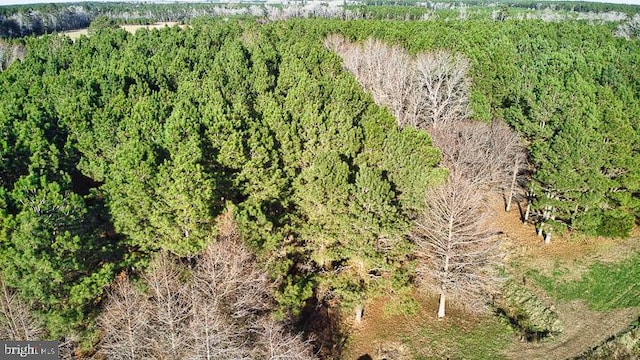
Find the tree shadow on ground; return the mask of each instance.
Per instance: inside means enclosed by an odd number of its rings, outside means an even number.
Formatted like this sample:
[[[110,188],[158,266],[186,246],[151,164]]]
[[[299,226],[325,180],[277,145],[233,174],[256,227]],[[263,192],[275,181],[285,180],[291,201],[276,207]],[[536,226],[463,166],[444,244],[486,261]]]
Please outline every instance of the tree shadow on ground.
[[[342,353],[346,339],[341,326],[339,312],[336,306],[324,301],[319,301],[315,296],[308,300],[301,314],[298,326],[312,342],[314,346],[314,350],[318,357],[322,359],[337,359],[341,358]]]

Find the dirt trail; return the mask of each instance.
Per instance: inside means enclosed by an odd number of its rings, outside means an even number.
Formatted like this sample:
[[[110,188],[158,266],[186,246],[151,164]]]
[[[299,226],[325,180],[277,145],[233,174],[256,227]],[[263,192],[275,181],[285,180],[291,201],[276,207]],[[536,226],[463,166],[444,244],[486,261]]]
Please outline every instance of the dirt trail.
[[[626,329],[632,321],[640,315],[640,308],[629,308],[606,312],[598,312],[590,311],[582,301],[573,301],[566,303],[560,303],[556,305],[556,309],[564,328],[563,334],[554,339],[538,343],[532,343],[514,342],[507,351],[507,356],[511,359],[536,360],[536,359],[553,360],[569,359],[580,355],[603,342],[612,336]]]
[[[637,230],[630,239],[613,239],[594,237],[584,237],[570,234],[553,239],[551,244],[544,246],[542,238],[536,235],[534,225],[521,223],[521,212],[517,205],[508,213],[503,210],[503,201],[497,198],[492,202],[494,211],[490,225],[505,234],[505,245],[510,256],[507,260],[520,264],[519,269],[537,269],[544,273],[551,273],[559,262],[572,268],[568,276],[578,278],[596,261],[609,262],[618,262],[640,250],[640,243]],[[507,356],[511,359],[533,360],[538,359],[568,359],[579,355],[598,345],[610,337],[626,329],[630,323],[640,316],[640,308],[630,308],[604,312],[590,311],[583,301],[556,302],[554,306],[565,330],[557,338],[538,343],[528,343],[515,340],[507,350]],[[550,299],[541,294],[544,301],[549,303]]]

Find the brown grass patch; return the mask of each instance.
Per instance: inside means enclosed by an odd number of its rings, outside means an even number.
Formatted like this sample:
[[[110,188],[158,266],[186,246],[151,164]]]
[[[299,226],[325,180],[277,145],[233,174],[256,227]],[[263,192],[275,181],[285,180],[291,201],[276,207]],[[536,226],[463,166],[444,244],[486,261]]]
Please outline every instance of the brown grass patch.
[[[74,30],[61,32],[58,34],[63,35],[65,35],[69,37],[74,41],[83,35],[87,36],[88,34],[88,29],[84,28],[86,29]]]
[[[388,315],[384,308],[393,300],[390,296],[384,296],[372,300],[366,305],[362,323],[356,327],[352,327],[348,333],[349,339],[342,354],[342,359],[356,359],[368,355],[374,359],[388,347],[404,347],[405,353],[415,349],[410,349],[403,343],[403,339],[414,337],[411,342],[415,345],[420,340],[415,338],[419,329],[428,326],[433,332],[448,331],[452,326],[461,331],[470,331],[477,327],[482,316],[471,314],[449,302],[447,306],[447,313],[444,319],[437,319],[438,301],[438,296],[430,296],[414,292],[411,297],[420,305],[415,315]],[[420,352],[430,351],[425,347]]]
[[[505,234],[505,245],[508,255],[506,261],[515,266],[511,270],[516,275],[521,275],[519,269],[537,269],[541,274],[550,275],[560,263],[569,271],[564,277],[568,280],[577,280],[594,262],[617,263],[640,251],[640,229],[636,227],[633,232],[631,237],[626,239],[616,238],[590,237],[574,232],[569,232],[560,236],[553,236],[551,244],[545,245],[542,238],[537,236],[535,226],[529,223],[522,223],[521,214],[526,206],[524,202],[519,206],[515,204],[509,213],[505,212],[503,200],[497,196],[492,199],[493,214],[489,225]]]

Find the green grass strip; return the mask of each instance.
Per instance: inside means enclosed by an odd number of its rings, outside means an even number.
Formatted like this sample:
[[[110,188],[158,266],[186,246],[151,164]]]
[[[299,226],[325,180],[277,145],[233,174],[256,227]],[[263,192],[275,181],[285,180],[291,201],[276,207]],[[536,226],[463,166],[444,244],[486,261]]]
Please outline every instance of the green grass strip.
[[[579,281],[562,281],[562,277],[565,272],[560,270],[555,272],[550,276],[542,275],[535,271],[530,273],[531,277],[535,279],[539,285],[552,295],[561,300],[585,300],[591,309],[599,311],[640,306],[640,253],[618,264],[609,264],[597,263],[591,266],[586,274]]]
[[[454,325],[441,328],[428,326],[423,327],[411,337],[405,338],[405,342],[413,351],[414,359],[422,360],[447,358],[452,359],[480,360],[489,359],[506,359],[505,350],[513,339],[513,332],[509,325],[497,318],[487,318],[469,329],[463,329]]]

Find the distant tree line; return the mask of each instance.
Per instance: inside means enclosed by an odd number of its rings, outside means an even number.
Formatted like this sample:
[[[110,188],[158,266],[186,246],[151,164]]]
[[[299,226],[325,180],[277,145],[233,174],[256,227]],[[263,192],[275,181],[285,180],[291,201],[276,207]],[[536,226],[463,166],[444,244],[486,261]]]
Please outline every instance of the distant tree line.
[[[330,6],[325,3],[296,3],[284,5],[226,4],[209,4],[201,3],[179,4],[160,4],[96,3],[79,3],[72,5],[49,4],[45,5],[28,5],[0,7],[0,37],[11,38],[87,28],[93,20],[104,17],[119,24],[134,24],[141,25],[159,22],[186,22],[199,17],[248,17],[266,19],[274,21],[295,17],[310,18],[342,18],[351,17],[350,12],[339,6]]]
[[[634,15],[640,14],[640,6],[613,4],[578,2],[563,2],[545,3],[526,1],[481,1],[471,0],[453,3],[449,1],[434,1],[422,2],[414,0],[406,1],[379,0],[349,4],[295,2],[286,4],[198,3],[181,4],[119,3],[103,3],[81,2],[71,5],[55,4],[0,6],[0,37],[18,37],[86,28],[95,19],[103,16],[120,24],[134,24],[141,25],[159,22],[187,22],[199,17],[229,17],[256,18],[266,21],[274,21],[292,18],[316,18],[396,20],[416,20],[451,19],[468,20],[491,19],[496,20],[538,18],[548,21],[564,21],[573,19],[595,21],[612,21],[617,22],[631,20]]]
[[[74,5],[70,6],[58,6],[53,4],[45,6],[32,8],[28,7],[13,7],[13,11],[9,11],[5,8],[4,14],[0,14],[0,37],[19,37],[29,35],[39,35],[47,33],[63,31],[88,27],[93,16],[89,13],[81,6]]]

